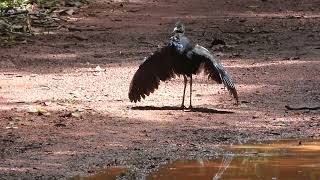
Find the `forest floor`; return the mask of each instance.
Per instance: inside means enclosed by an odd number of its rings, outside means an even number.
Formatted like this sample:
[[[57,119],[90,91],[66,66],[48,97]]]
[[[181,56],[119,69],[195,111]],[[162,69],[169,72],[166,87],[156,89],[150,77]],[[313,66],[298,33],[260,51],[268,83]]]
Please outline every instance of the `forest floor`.
[[[207,0],[194,1],[190,0],[157,0],[153,1],[141,0],[117,1],[97,0],[84,7],[60,30],[52,33],[28,38],[26,43],[1,44],[0,57],[0,179],[66,178],[81,174],[93,173],[102,168],[110,166],[124,166],[130,170],[123,176],[143,177],[145,173],[156,170],[160,165],[179,159],[214,158],[223,151],[219,145],[276,139],[299,138],[320,138],[320,110],[289,110],[285,107],[320,107],[320,10],[316,0],[289,1],[265,0],[228,1],[222,0],[211,1]],[[194,110],[189,112],[178,110],[182,100],[183,79],[179,77],[161,84],[158,90],[139,103],[131,103],[127,95],[131,78],[144,58],[168,41],[176,21],[185,23],[187,36],[219,56],[223,65],[235,80],[241,103],[237,106],[222,85],[210,82],[202,74],[195,77],[193,89],[193,102]],[[225,45],[214,45],[217,40],[223,41]]]

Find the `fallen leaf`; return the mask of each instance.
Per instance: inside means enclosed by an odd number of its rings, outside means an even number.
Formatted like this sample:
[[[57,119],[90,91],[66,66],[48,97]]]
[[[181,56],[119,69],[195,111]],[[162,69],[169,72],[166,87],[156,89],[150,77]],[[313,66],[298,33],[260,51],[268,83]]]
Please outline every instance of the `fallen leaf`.
[[[93,71],[98,72],[102,72],[107,70],[102,68],[99,66],[100,65],[96,66],[95,70]]]
[[[39,116],[44,115],[45,116],[49,116],[51,113],[44,109],[40,108],[38,110],[38,114]]]
[[[44,109],[40,107],[38,108],[30,107],[32,108],[29,108],[27,112],[32,114],[36,114],[40,116],[42,115],[47,116],[49,116],[51,113]]]
[[[82,117],[81,113],[78,109],[73,112],[71,114],[72,117],[78,118]]]

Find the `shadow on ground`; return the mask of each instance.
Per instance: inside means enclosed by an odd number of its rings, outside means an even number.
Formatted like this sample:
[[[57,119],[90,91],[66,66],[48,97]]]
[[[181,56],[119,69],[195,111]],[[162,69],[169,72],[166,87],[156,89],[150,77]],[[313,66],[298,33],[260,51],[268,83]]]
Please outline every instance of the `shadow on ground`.
[[[205,113],[222,114],[231,114],[235,112],[230,111],[220,110],[208,108],[202,107],[194,107],[191,109],[184,109],[184,111],[181,107],[175,106],[164,106],[160,107],[152,106],[135,106],[130,108],[133,110],[163,110],[161,111],[170,110],[177,110],[187,112],[196,112]]]

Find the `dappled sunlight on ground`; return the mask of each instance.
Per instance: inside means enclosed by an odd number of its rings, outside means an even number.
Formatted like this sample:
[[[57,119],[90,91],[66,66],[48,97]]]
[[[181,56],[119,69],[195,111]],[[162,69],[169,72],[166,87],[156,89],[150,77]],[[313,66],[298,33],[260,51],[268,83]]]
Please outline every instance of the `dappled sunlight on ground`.
[[[69,23],[72,30],[54,35],[36,36],[26,44],[8,45],[0,48],[0,156],[1,162],[0,173],[5,178],[25,177],[27,179],[67,178],[75,175],[91,173],[103,167],[120,166],[128,167],[137,176],[156,169],[162,164],[182,158],[194,159],[200,157],[213,158],[223,150],[217,145],[243,143],[253,140],[279,139],[296,137],[319,138],[319,110],[288,110],[285,106],[304,107],[320,107],[319,50],[319,22],[315,15],[318,7],[313,7],[308,3],[296,6],[298,2],[290,3],[286,0],[281,7],[272,8],[274,0],[262,1],[216,1],[181,1],[151,1],[117,2],[97,1],[73,16],[75,20]],[[223,85],[211,82],[202,74],[194,76],[192,96],[194,110],[188,111],[180,110],[183,90],[183,77],[177,76],[168,82],[162,82],[155,92],[138,103],[131,103],[128,98],[129,85],[132,77],[144,58],[166,43],[172,31],[172,27],[178,18],[186,24],[188,37],[218,55],[221,62],[234,80],[239,94],[240,105],[236,104]],[[215,39],[223,40],[226,45],[216,45],[209,48]],[[308,13],[300,17],[292,16],[299,12],[299,7]],[[187,87],[185,106],[189,106],[189,87]]]

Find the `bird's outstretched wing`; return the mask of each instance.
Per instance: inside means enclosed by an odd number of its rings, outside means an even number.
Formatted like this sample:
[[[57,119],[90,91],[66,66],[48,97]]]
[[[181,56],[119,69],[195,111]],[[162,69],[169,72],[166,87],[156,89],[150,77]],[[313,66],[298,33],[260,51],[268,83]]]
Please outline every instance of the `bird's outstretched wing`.
[[[238,95],[235,86],[231,77],[224,69],[222,65],[217,58],[216,58],[205,48],[201,46],[197,45],[191,50],[191,55],[193,60],[200,61],[202,61],[204,66],[204,72],[208,75],[210,79],[214,80],[219,83],[223,83],[230,93],[236,100],[238,103]]]
[[[174,76],[174,72],[172,68],[172,58],[170,46],[165,46],[147,58],[139,67],[139,68],[134,75],[131,81],[128,95],[131,102],[135,102],[139,101],[147,95],[154,92],[154,90],[158,88],[160,81],[170,80]]]

